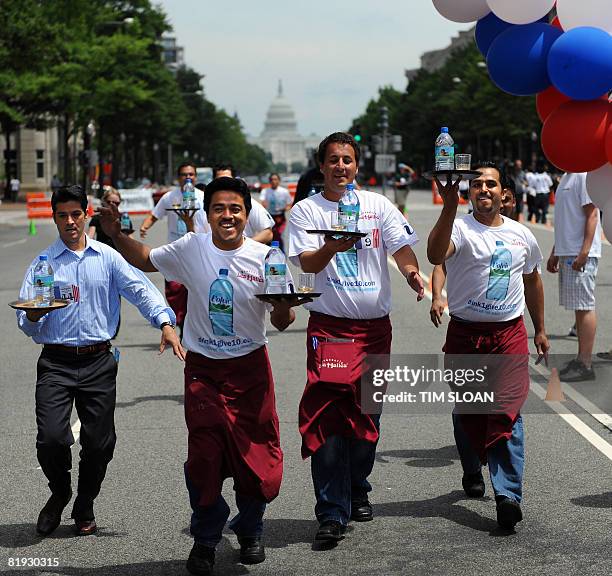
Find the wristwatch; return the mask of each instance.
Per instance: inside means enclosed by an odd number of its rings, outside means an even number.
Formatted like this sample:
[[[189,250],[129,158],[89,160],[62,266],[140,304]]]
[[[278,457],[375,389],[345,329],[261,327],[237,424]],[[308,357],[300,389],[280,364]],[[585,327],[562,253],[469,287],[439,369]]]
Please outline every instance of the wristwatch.
[[[170,326],[173,330],[175,327],[176,326],[172,323],[168,321],[164,321],[166,322],[161,323],[160,327],[160,331],[161,329],[162,331],[165,326]]]

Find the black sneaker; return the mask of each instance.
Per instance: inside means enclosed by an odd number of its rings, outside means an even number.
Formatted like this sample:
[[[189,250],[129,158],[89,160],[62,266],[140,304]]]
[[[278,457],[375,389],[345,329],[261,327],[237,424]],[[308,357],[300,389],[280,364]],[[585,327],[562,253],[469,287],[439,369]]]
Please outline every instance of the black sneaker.
[[[328,520],[321,523],[315,537],[315,541],[320,542],[336,542],[342,540],[346,531],[346,527],[339,522],[334,520]]]
[[[485,484],[483,476],[481,472],[470,474],[464,474],[462,478],[462,485],[465,492],[468,497],[477,498],[483,497],[485,493]]]
[[[568,373],[574,369],[576,365],[581,363],[577,358],[570,360],[564,367],[559,370],[559,376],[563,376],[567,373]]]
[[[572,383],[573,382],[592,381],[596,379],[593,368],[587,368],[580,360],[576,360],[570,369],[560,374],[560,379],[564,382]]]
[[[512,499],[505,496],[496,496],[497,520],[498,524],[502,529],[509,530],[513,529],[517,523],[522,520],[522,512],[519,503]]]
[[[576,328],[576,325],[574,324],[568,333],[568,337],[576,337],[578,336]]]
[[[239,537],[238,541],[240,545],[240,562],[243,564],[257,564],[265,561],[265,550],[260,537]]]
[[[189,573],[198,576],[212,576],[215,559],[215,549],[196,542],[195,541],[186,564],[186,568]]]

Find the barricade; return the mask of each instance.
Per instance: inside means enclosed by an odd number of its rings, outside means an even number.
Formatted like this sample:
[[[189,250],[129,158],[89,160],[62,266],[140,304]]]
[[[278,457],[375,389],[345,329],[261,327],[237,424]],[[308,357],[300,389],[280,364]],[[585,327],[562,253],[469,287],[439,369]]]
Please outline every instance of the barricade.
[[[28,219],[52,218],[52,214],[51,201],[44,192],[30,192],[26,194],[26,201],[27,215]]]
[[[443,201],[438,191],[436,183],[432,179],[432,201],[434,205],[442,205]],[[460,196],[459,199],[459,204],[468,204],[468,200],[467,200]]]

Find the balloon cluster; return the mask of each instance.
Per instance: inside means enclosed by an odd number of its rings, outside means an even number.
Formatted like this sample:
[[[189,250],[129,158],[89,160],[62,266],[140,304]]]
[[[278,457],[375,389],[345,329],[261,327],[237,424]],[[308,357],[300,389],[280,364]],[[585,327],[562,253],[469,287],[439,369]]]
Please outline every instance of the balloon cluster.
[[[536,95],[537,112],[543,123],[541,135],[542,149],[551,163],[566,172],[588,172],[587,185],[589,193],[595,204],[601,208],[607,203],[603,224],[607,237],[612,238],[612,93],[612,8],[609,0],[434,0],[433,5],[443,17],[456,22],[477,22],[475,36],[478,48],[485,58],[491,80],[504,91],[517,96]],[[556,3],[557,16],[549,24],[549,14]]]

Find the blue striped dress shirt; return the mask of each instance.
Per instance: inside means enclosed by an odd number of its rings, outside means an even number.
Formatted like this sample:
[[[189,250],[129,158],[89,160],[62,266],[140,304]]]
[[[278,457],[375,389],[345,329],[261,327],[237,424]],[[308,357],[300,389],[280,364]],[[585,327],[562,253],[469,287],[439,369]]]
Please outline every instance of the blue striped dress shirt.
[[[83,346],[110,340],[117,328],[120,310],[120,295],[136,306],[144,318],[158,328],[161,323],[169,321],[174,324],[176,320],[174,313],[168,306],[160,292],[142,272],[134,268],[115,250],[95,240],[86,237],[86,247],[81,257],[66,247],[60,238],[45,251],[54,273],[54,296],[71,299],[71,304],[64,308],[52,311],[36,322],[28,321],[25,311],[17,311],[18,327],[38,344],[61,344],[69,346]],[[33,297],[33,270],[38,261],[37,257],[28,269],[20,290],[20,300]]]

